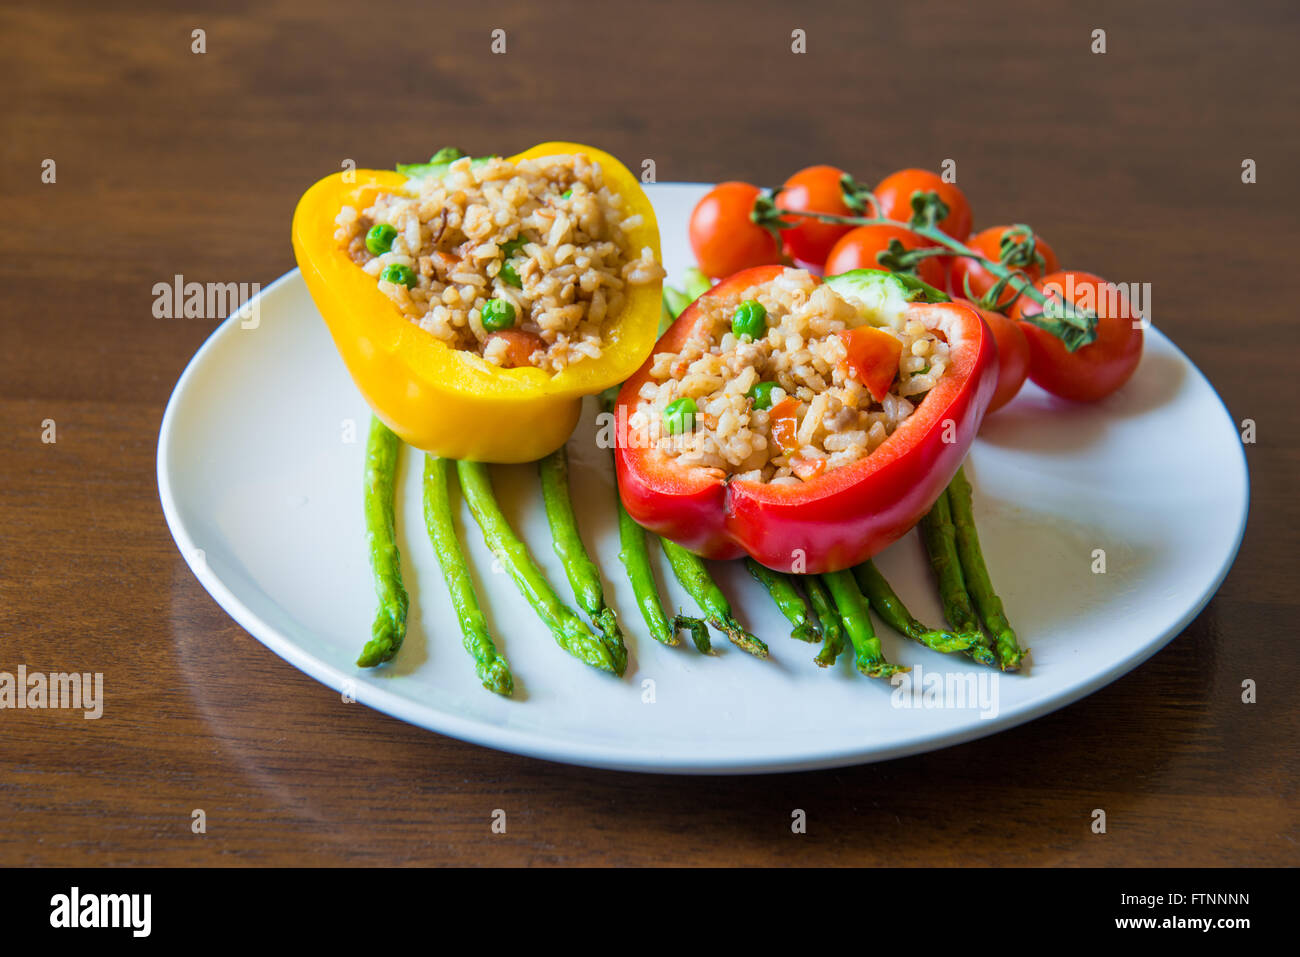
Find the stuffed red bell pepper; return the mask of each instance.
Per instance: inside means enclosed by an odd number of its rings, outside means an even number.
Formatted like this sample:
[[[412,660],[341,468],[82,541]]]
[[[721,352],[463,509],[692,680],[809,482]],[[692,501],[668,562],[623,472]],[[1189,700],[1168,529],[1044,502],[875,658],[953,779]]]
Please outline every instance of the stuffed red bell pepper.
[[[688,307],[660,339],[653,354],[619,392],[616,460],[620,492],[627,510],[640,524],[708,558],[731,559],[747,554],[767,567],[815,574],[851,567],[874,555],[906,533],[934,503],[968,453],[997,382],[996,344],[977,312],[961,304],[916,301],[924,294],[913,279],[874,270],[859,270],[822,281],[804,270],[765,266],[742,271],[716,285]]]

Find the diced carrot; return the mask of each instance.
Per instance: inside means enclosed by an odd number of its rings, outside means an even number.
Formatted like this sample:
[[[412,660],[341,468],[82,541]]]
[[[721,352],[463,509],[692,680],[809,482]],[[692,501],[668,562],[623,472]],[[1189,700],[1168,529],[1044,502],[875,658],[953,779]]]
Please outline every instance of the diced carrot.
[[[501,365],[506,368],[522,367],[530,365],[530,357],[534,351],[546,348],[546,343],[541,337],[533,333],[519,330],[505,330],[494,333],[488,337],[485,346],[495,340],[505,341],[508,345]]]
[[[770,434],[773,441],[784,453],[794,452],[798,447],[797,438],[799,401],[792,397],[788,397],[770,409],[769,415]]]
[[[798,458],[792,461],[791,468],[796,476],[806,481],[821,474],[826,470],[827,460],[821,457],[812,458]]]
[[[838,333],[847,350],[846,364],[877,402],[883,400],[899,371],[902,343],[897,337],[881,329],[869,326],[863,326]]]

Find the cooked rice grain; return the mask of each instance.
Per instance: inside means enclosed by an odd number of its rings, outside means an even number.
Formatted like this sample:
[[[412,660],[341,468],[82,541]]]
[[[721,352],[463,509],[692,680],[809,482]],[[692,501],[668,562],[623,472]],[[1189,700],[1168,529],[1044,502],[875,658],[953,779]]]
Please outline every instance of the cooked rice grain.
[[[414,181],[412,194],[383,193],[364,211],[345,206],[336,217],[336,239],[410,320],[452,347],[480,354],[488,363],[503,364],[510,352],[503,340],[482,328],[481,311],[491,298],[506,300],[516,309],[515,331],[537,339],[530,362],[552,374],[577,361],[599,358],[606,342],[606,322],[623,308],[626,286],[657,282],[665,273],[649,248],[630,249],[626,232],[640,224],[639,216],[625,217],[620,196],[604,185],[600,167],[581,154],[535,158],[514,163],[497,157],[475,167],[467,157],[453,163],[444,178]],[[377,223],[391,224],[398,233],[389,252],[374,257],[365,247],[366,232]],[[377,278],[385,267],[396,264],[410,266],[417,279],[411,288]],[[500,274],[506,261],[501,247],[522,236],[526,243],[509,261],[523,288],[515,287]]]
[[[901,340],[900,370],[891,391],[877,404],[845,361],[847,353],[838,333],[867,322],[855,306],[805,271],[788,268],[773,279],[729,297],[707,297],[698,304],[704,315],[679,352],[655,354],[651,362],[651,379],[638,392],[642,402],[629,421],[633,427],[655,431],[668,404],[684,396],[694,399],[698,409],[694,429],[679,435],[660,436],[657,445],[683,465],[717,469],[732,479],[794,486],[809,478],[860,460],[880,446],[942,376],[949,363],[949,345],[919,322],[880,318],[886,330]],[[773,407],[791,395],[800,401],[795,451],[787,454],[771,440],[769,411],[756,409],[745,393],[758,381],[774,381]],[[768,333],[759,341],[738,340],[731,330],[731,318],[739,302],[754,299],[767,309]]]

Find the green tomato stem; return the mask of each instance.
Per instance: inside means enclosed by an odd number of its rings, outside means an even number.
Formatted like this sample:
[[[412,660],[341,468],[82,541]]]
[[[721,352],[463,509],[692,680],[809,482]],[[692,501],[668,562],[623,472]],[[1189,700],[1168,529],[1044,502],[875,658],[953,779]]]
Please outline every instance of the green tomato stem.
[[[1018,278],[1026,278],[1022,270],[1011,270],[1001,262],[992,260],[945,233],[935,225],[900,221],[881,216],[849,216],[787,209],[776,205],[770,197],[759,195],[751,217],[755,222],[780,229],[794,226],[784,217],[809,218],[824,222],[858,226],[889,225],[902,227],[945,248],[949,252],[928,254],[966,257],[977,260],[990,272],[1006,283]],[[1072,352],[1096,340],[1097,315],[1089,310],[1080,310],[1072,304],[1048,299],[1030,283],[1021,292],[1044,309],[1042,313],[1025,319],[1062,339],[1067,349]],[[866,192],[865,197],[877,211],[881,207],[872,194]]]

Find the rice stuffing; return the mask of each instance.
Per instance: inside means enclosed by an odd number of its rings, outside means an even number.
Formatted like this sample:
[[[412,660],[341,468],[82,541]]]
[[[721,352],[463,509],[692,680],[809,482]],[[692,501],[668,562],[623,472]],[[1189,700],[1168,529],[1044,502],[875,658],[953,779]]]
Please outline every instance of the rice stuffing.
[[[620,196],[603,184],[600,166],[579,153],[526,159],[516,163],[497,157],[475,164],[467,156],[452,163],[444,177],[412,180],[410,193],[380,193],[364,211],[344,206],[336,219],[336,239],[410,320],[453,348],[472,352],[499,366],[531,365],[553,374],[576,362],[601,357],[611,320],[620,313],[629,286],[657,282],[665,274],[650,248],[630,249],[626,231],[640,224],[637,217],[627,217]],[[377,253],[367,246],[367,237],[378,225],[390,247]]]
[[[682,466],[712,469],[725,478],[792,486],[862,459],[879,447],[911,413],[949,368],[949,343],[921,323],[901,316],[866,318],[855,305],[804,270],[786,269],[775,278],[731,296],[710,296],[698,302],[703,314],[681,351],[657,353],[628,425],[660,436],[655,444]],[[881,401],[876,402],[847,359],[847,348],[839,332],[876,323],[901,343],[897,376]],[[759,338],[734,334],[731,324],[739,304],[753,300],[766,309],[767,332]],[[694,401],[693,425],[678,434],[665,434],[662,425],[670,405],[685,398]],[[793,437],[783,432],[775,441],[770,412],[789,398],[785,411],[795,407]],[[769,383],[769,400],[759,403],[753,391],[761,383]]]

